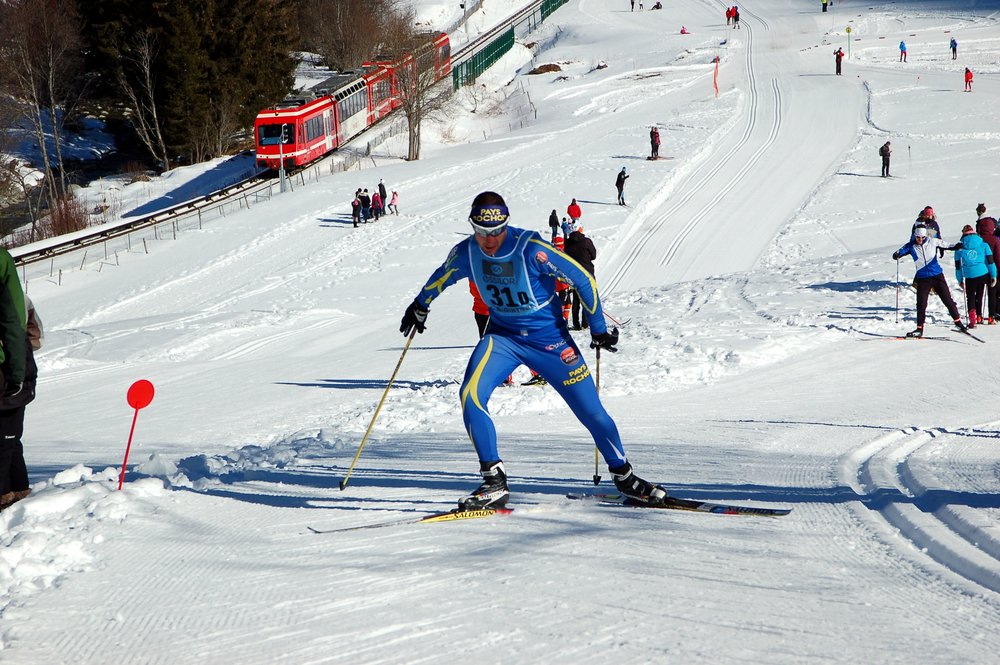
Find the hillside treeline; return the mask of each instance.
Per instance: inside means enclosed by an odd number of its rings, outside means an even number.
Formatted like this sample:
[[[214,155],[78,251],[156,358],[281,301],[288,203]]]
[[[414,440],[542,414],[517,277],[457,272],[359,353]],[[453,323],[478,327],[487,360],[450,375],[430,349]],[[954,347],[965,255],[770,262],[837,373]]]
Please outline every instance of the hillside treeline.
[[[84,115],[104,119],[119,146],[131,146],[140,166],[161,171],[252,146],[252,124],[257,111],[283,98],[293,87],[297,50],[318,53],[332,69],[353,69],[386,46],[380,36],[393,32],[387,27],[406,17],[399,0],[4,0],[0,10],[0,154],[15,155],[26,140],[35,145],[39,163],[29,165],[43,176],[41,180],[26,178],[26,165],[15,159],[0,165],[0,199],[19,201],[21,215],[32,220],[32,237],[73,229],[75,215],[69,194],[76,166],[64,156],[65,139]],[[43,211],[52,225],[64,216],[66,228],[48,232],[34,228]]]

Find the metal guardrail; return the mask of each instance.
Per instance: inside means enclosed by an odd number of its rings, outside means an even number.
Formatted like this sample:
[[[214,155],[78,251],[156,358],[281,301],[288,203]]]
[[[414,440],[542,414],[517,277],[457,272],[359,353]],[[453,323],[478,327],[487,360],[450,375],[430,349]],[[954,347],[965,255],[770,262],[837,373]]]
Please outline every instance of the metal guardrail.
[[[80,235],[72,234],[65,240],[52,242],[43,241],[12,249],[11,253],[18,265],[27,265],[72,251],[84,248],[168,221],[176,221],[188,216],[199,216],[206,210],[240,197],[244,198],[252,194],[257,195],[263,190],[269,190],[276,184],[261,180],[261,171],[252,176],[202,197],[189,200],[137,218],[104,225],[99,229]]]

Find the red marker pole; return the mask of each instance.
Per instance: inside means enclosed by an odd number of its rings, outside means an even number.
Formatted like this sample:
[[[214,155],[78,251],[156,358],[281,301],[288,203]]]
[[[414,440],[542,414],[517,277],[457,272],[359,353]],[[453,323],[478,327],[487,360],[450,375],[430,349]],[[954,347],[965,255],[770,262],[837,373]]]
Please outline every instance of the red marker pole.
[[[154,396],[154,388],[152,383],[144,379],[135,382],[131,385],[127,393],[127,402],[135,410],[120,475],[118,490],[122,490],[127,463],[139,411],[150,404]]]

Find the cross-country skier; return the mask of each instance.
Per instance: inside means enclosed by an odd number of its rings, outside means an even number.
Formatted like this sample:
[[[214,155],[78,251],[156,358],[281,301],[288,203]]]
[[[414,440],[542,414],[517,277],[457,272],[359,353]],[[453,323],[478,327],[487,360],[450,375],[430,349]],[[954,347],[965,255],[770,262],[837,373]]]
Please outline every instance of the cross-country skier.
[[[995,265],[1000,255],[1000,237],[996,236],[997,221],[992,217],[986,215],[986,207],[984,203],[979,203],[976,209],[977,216],[976,231],[983,240],[988,244],[993,255]],[[986,321],[987,325],[995,325],[1000,318],[1000,286],[994,280],[987,288],[988,317]],[[980,320],[983,315],[980,313]]]
[[[943,240],[939,225],[933,208],[928,205],[923,208],[919,213],[911,229],[911,234],[915,232],[918,226],[922,226],[926,227],[929,236]]]
[[[963,332],[967,330],[963,323],[958,309],[951,295],[941,267],[938,261],[938,249],[945,245],[939,238],[930,237],[925,226],[917,224],[909,241],[892,255],[895,261],[904,256],[911,256],[917,267],[915,283],[917,294],[917,325],[915,330],[907,333],[907,337],[922,337],[928,296],[933,288],[947,308],[957,329]]]
[[[623,206],[627,205],[624,199],[623,193],[625,182],[629,177],[626,172],[626,167],[623,167],[617,176],[615,185],[617,190],[618,195],[617,204]]]
[[[997,271],[994,263],[995,259],[991,247],[969,224],[962,229],[962,241],[950,249],[956,250],[955,260],[956,278],[965,293],[969,319],[968,328],[974,328],[977,324],[983,322],[983,297],[988,287],[997,285]]]
[[[542,239],[537,232],[508,226],[510,213],[502,196],[488,191],[475,196],[469,216],[474,234],[453,247],[444,263],[431,276],[402,318],[400,330],[404,335],[423,331],[431,303],[449,286],[466,277],[475,283],[488,305],[492,316],[486,333],[471,355],[460,390],[464,423],[478,455],[484,483],[458,503],[461,510],[504,506],[509,496],[505,469],[498,453],[495,426],[487,410],[488,400],[495,389],[516,366],[524,363],[538,371],[561,396],[590,433],[614,477],[615,485],[623,495],[651,505],[663,502],[667,491],[636,476],[627,458],[615,424],[600,401],[588,367],[568,330],[555,289],[558,278],[578,289],[591,321],[591,348],[617,351],[618,329],[607,330],[595,282],[580,265]]]

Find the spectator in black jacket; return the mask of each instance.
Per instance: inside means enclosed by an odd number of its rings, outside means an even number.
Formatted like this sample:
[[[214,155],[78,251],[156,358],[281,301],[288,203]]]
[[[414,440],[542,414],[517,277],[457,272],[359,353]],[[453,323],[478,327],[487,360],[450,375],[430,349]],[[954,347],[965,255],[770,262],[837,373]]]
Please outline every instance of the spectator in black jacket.
[[[554,243],[556,238],[559,234],[560,229],[560,225],[559,218],[555,209],[554,208],[551,212],[548,222],[550,228],[551,234],[551,242]]]
[[[593,277],[594,273],[594,261],[597,255],[595,247],[591,239],[584,235],[582,227],[577,227],[568,237],[565,241],[565,253],[578,263]],[[578,293],[574,288],[572,298],[572,330],[581,330],[589,327],[589,319],[587,311],[581,308],[581,301]]]
[[[627,205],[625,202],[623,193],[625,182],[630,176],[626,173],[626,167],[623,167],[617,176],[615,185],[618,193],[617,204],[623,206]]]

